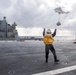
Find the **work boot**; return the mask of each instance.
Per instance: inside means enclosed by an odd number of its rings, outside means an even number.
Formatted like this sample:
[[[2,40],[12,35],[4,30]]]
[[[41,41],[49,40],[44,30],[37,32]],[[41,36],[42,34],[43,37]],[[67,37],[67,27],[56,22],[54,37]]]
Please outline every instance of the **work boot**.
[[[55,59],[55,62],[59,62],[58,58],[56,61]]]

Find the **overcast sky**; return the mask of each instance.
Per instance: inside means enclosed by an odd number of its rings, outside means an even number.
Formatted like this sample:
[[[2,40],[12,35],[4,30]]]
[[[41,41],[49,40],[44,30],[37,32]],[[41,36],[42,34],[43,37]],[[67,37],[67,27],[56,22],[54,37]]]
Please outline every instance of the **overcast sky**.
[[[76,0],[0,0],[0,19],[2,19],[4,15],[5,17],[6,15],[7,21],[8,23],[13,24],[11,23],[16,22],[17,24],[17,29],[20,36],[42,36],[43,27],[44,28],[50,28],[52,31],[53,32],[56,27],[58,29],[57,34],[57,35],[62,36],[75,36],[76,34],[76,9],[75,11],[76,7]],[[57,27],[56,23],[58,22],[58,17],[59,17],[58,13],[57,13],[53,10],[57,7],[60,6],[61,6],[64,11],[70,11],[70,13],[68,14],[61,14],[60,17],[60,21],[62,25],[58,27]]]

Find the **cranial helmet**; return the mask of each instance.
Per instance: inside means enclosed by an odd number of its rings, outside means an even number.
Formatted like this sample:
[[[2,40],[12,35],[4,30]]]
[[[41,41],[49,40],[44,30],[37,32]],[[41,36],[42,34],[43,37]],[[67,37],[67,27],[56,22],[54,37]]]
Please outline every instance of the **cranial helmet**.
[[[49,34],[51,34],[51,30],[49,29],[47,29],[46,33]]]

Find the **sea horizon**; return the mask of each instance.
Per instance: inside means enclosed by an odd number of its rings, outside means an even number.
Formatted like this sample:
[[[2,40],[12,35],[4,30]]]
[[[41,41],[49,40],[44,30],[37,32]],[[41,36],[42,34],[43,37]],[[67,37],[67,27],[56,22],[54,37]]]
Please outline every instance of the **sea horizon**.
[[[57,40],[70,40],[75,41],[76,40],[76,36],[55,36],[54,39]],[[39,38],[43,38],[43,36],[18,36],[21,38],[32,38],[30,37]]]

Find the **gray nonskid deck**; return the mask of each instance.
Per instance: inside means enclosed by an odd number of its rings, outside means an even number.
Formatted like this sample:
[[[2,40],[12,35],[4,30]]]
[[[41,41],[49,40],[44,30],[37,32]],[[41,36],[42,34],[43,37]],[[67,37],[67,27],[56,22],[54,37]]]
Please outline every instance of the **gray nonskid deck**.
[[[60,61],[58,64],[54,63],[53,57],[51,52],[50,51],[49,57],[49,61],[46,65],[45,60],[45,49],[44,45],[42,41],[26,41],[24,42],[0,42],[0,75],[28,75],[40,73],[49,71],[56,70],[62,68],[68,67],[71,66],[76,65],[76,44],[75,44],[72,42],[54,42],[54,46],[56,50],[57,55]],[[72,71],[64,73],[58,74],[61,75],[74,75],[76,74],[75,70],[73,71]]]

